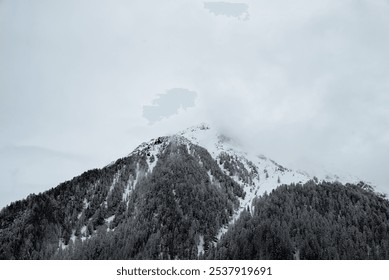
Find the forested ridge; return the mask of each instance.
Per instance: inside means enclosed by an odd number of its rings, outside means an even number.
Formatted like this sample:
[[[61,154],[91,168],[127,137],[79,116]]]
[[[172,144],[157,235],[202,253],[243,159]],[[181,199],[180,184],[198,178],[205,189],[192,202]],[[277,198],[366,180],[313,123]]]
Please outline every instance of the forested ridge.
[[[245,211],[230,230],[226,233],[214,249],[208,253],[208,259],[389,259],[389,201],[381,195],[374,192],[371,187],[361,183],[357,185],[324,182],[316,184],[313,180],[303,185],[299,184],[284,185],[256,199],[252,208]]]
[[[282,185],[271,192],[257,197],[220,238],[220,230],[228,226],[234,213],[241,210],[241,202],[246,196],[247,187],[252,188],[260,170],[248,161],[244,163],[236,156],[222,152],[216,161],[207,150],[182,138],[160,137],[138,147],[133,153],[101,169],[90,170],[41,194],[33,194],[22,200],[14,202],[0,211],[0,259],[389,259],[389,201],[364,183],[343,185],[338,183],[311,181],[305,184]],[[277,165],[275,170],[281,174],[289,170]]]
[[[100,170],[91,170],[42,194],[32,195],[1,210],[0,215],[0,259],[42,259],[57,258],[98,259],[159,258],[167,259],[178,258],[198,258],[198,242],[201,237],[204,241],[206,250],[209,243],[215,239],[220,227],[226,224],[234,211],[238,206],[238,198],[245,195],[240,185],[223,173],[216,162],[204,148],[194,145],[189,146],[175,141],[168,142],[159,138],[154,144],[163,146],[153,171],[148,173],[149,163],[156,160],[147,148]],[[210,173],[218,182],[210,182]]]
[[[8,207],[3,208],[0,213],[0,259],[48,259],[59,249],[59,243],[68,245],[73,229],[78,234],[84,224],[87,228],[86,236],[90,235],[99,225],[103,224],[104,217],[100,207],[104,200],[111,205],[109,212],[121,211],[121,205],[115,205],[115,191],[108,195],[109,187],[113,182],[114,175],[121,169],[123,177],[128,176],[135,176],[135,162],[143,163],[143,158],[136,155],[129,158],[120,159],[113,165],[100,170],[96,169],[88,171],[46,192],[37,195],[31,194],[25,199],[11,203]],[[120,184],[116,184],[115,189],[123,188],[124,181]],[[88,206],[85,205],[84,201],[88,201]]]
[[[60,251],[55,258],[91,259],[198,259],[198,249],[197,244],[201,235],[206,245],[214,240],[219,229],[222,225],[227,223],[237,205],[237,198],[244,195],[238,184],[222,173],[217,174],[217,165],[203,148],[193,147],[200,154],[204,153],[201,157],[201,163],[188,153],[185,146],[169,146],[162,155],[150,177],[134,192],[125,221],[112,232],[107,232],[103,226],[97,236],[75,246],[69,250]],[[221,187],[218,188],[210,184],[208,175],[204,170],[215,170],[214,176],[220,176]]]

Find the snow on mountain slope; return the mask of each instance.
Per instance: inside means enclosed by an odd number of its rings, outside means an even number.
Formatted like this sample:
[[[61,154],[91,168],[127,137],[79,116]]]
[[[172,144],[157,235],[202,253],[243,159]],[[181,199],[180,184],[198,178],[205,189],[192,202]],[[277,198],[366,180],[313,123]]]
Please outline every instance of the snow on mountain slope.
[[[17,202],[1,213],[6,218],[1,219],[0,232],[12,237],[17,226],[23,228],[23,221],[31,221],[31,225],[40,223],[38,217],[44,217],[45,221],[50,221],[50,239],[44,234],[39,234],[40,242],[50,244],[50,250],[55,250],[59,254],[67,248],[96,237],[103,233],[116,235],[131,234],[141,237],[144,228],[151,228],[146,233],[153,238],[161,232],[159,228],[168,224],[171,229],[181,223],[182,232],[191,232],[188,236],[194,246],[191,250],[202,256],[212,242],[217,242],[220,238],[241,215],[246,208],[253,213],[253,200],[266,192],[270,192],[282,184],[304,183],[311,179],[319,183],[319,179],[302,172],[289,169],[262,155],[258,155],[250,149],[246,151],[232,140],[206,124],[203,124],[169,136],[158,137],[140,145],[127,156],[119,159],[101,169],[90,170],[42,194],[30,196],[23,201]],[[353,182],[353,178],[341,178],[337,176],[322,176],[325,181]],[[373,192],[372,187],[361,182],[359,186]],[[139,228],[133,231],[126,231],[134,226]],[[15,255],[21,250],[15,250]]]
[[[193,143],[207,149],[214,159],[218,162],[221,169],[233,178],[248,190],[248,194],[252,194],[258,196],[262,194],[266,191],[269,192],[273,189],[282,184],[305,182],[313,178],[305,173],[288,169],[278,164],[274,161],[262,155],[258,155],[245,151],[240,147],[230,138],[219,133],[206,124],[202,124],[198,126],[193,127],[179,133],[179,135],[185,137]],[[234,172],[228,167],[229,163],[235,166],[237,170]]]
[[[258,155],[250,151],[245,151],[230,138],[219,133],[207,124],[200,124],[200,125],[189,128],[177,134],[189,140],[189,141],[206,149],[217,162],[222,170],[242,186],[246,194],[245,198],[240,200],[240,206],[231,219],[230,224],[236,220],[244,209],[251,208],[252,202],[254,198],[272,190],[283,184],[300,183],[304,183],[310,180],[324,181],[347,183],[352,183],[359,182],[359,179],[351,176],[343,177],[332,175],[312,176],[305,172],[297,171],[286,168],[280,165],[274,161],[262,155]],[[224,227],[219,231],[219,239],[223,233],[227,231],[228,227]]]
[[[220,134],[217,130],[206,124],[200,124],[200,125],[192,127],[173,135],[153,139],[138,146],[129,156],[136,154],[141,154],[146,156],[146,162],[148,169],[144,176],[151,174],[158,160],[159,156],[167,145],[172,141],[176,141],[187,146],[189,152],[191,143],[202,147],[206,149],[217,163],[222,171],[229,176],[242,187],[245,193],[245,198],[239,198],[239,207],[229,222],[233,223],[240,215],[244,209],[251,208],[252,202],[254,198],[272,190],[283,184],[302,183],[315,179],[318,181],[338,181],[343,183],[360,181],[355,178],[344,178],[334,175],[324,175],[317,178],[304,172],[292,170],[284,167],[272,160],[262,155],[258,155],[251,151],[246,151],[227,136]],[[139,172],[137,167],[135,179],[130,179],[123,195],[123,199],[127,198],[130,192],[135,187]],[[218,184],[212,174],[208,171],[210,182]],[[220,230],[218,238],[229,228],[226,226]]]

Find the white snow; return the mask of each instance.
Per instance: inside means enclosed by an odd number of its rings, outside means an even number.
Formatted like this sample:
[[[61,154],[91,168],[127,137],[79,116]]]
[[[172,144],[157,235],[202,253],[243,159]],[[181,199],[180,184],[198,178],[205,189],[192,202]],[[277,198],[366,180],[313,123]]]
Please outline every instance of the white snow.
[[[154,140],[152,140],[148,147],[149,149],[147,153],[147,163],[149,167],[148,173],[151,174],[158,160],[158,156],[160,153],[163,147],[163,145],[162,143],[158,144],[151,142]]]
[[[229,225],[225,225],[221,227],[216,237],[217,237],[217,238],[219,241],[223,234],[224,234],[228,231]],[[234,222],[235,221],[233,218],[230,222],[230,224]]]
[[[109,189],[108,194],[109,196],[110,192],[111,194],[113,190],[118,181],[122,171],[120,169],[114,176],[113,181]]]
[[[221,136],[208,125],[206,124],[201,124],[198,126],[192,127],[185,130],[177,134],[180,136],[183,136],[191,142],[195,144],[203,147],[208,150],[209,153],[214,157],[220,154],[225,148],[221,143],[227,140],[227,138],[224,139],[223,136]]]
[[[59,240],[59,248],[61,248],[63,250],[67,248],[68,246],[69,245],[65,245],[63,240],[61,237]]]
[[[68,243],[66,246],[62,237],[61,239],[60,237],[59,242],[59,248],[61,248],[63,250],[68,248],[69,247],[69,243],[72,242],[73,242],[73,245],[76,239],[75,232],[75,230],[73,230]]]
[[[84,210],[88,208],[90,204],[90,202],[88,202],[87,198],[84,198],[83,203],[83,211],[82,209],[80,213],[78,213],[77,218],[78,219],[80,219],[84,211]]]
[[[122,201],[126,202],[128,198],[130,193],[132,192],[135,187],[136,183],[137,183],[137,179],[135,179],[131,176],[129,179],[122,195]]]
[[[214,183],[215,181],[214,177],[211,173],[209,169],[207,172],[207,173],[209,177],[211,183]]]
[[[105,219],[105,222],[109,224],[110,223],[114,220],[115,216],[116,215],[113,215]]]
[[[129,179],[122,195],[122,201],[126,202],[127,200],[127,209],[128,207],[128,198],[130,193],[134,190],[139,178],[140,174],[139,163],[137,163],[137,165],[135,173],[135,178],[131,175]]]
[[[119,178],[121,174],[122,170],[119,170],[114,176],[112,183],[108,191],[107,196],[104,202],[103,202],[105,207],[107,207],[107,200],[109,196],[112,192],[115,187],[115,186],[119,180]]]
[[[81,234],[84,235],[86,234],[87,227],[84,225],[81,229]]]
[[[84,203],[83,208],[86,209],[89,207],[90,203],[91,202],[88,202],[86,198],[84,198],[83,203],[83,205]]]
[[[204,238],[201,234],[199,237],[199,243],[197,247],[197,252],[199,257],[202,254],[204,254]]]
[[[206,149],[217,163],[222,171],[229,176],[242,187],[245,193],[245,197],[239,199],[239,206],[233,214],[228,224],[221,227],[217,236],[218,240],[238,218],[245,209],[249,208],[252,213],[253,209],[252,204],[254,198],[266,193],[265,192],[269,193],[274,189],[283,184],[300,183],[304,183],[314,178],[307,173],[284,168],[272,160],[264,156],[245,150],[228,137],[222,135],[207,124],[202,124],[189,128],[168,138],[158,139],[153,139],[147,143],[145,142],[138,146],[130,155],[145,152],[147,157],[146,161],[148,165],[148,169],[145,175],[137,163],[135,178],[131,175],[124,189],[122,200],[126,202],[128,208],[128,198],[130,194],[134,189],[141,177],[150,175],[158,162],[158,156],[170,141],[176,141],[187,146],[188,153],[193,154],[194,150],[190,148],[192,143],[198,145]],[[228,154],[233,160],[242,163],[238,168],[249,174],[249,178],[245,180],[236,174],[232,174],[220,164],[220,158],[221,154]],[[351,182],[359,182],[357,178],[351,176],[341,177],[334,175],[316,175],[319,181],[338,181],[342,183]],[[215,187],[220,186],[220,182],[213,176],[210,170],[207,170],[210,181]],[[204,236],[199,236],[198,254],[202,253],[204,244]],[[115,176],[108,193],[111,193],[117,182],[120,176],[120,170]],[[81,229],[82,236],[82,240],[85,240],[86,226]],[[105,220],[107,224],[111,223],[115,216],[113,215]],[[89,206],[89,202],[84,198],[84,210]],[[172,194],[176,195],[174,189]],[[77,216],[80,218],[82,213]]]
[[[177,134],[184,137],[191,142],[197,145],[204,147],[216,161],[223,172],[231,177],[235,181],[241,185],[246,194],[244,199],[239,199],[239,207],[235,212],[230,220],[229,224],[233,224],[239,217],[243,210],[251,207],[253,199],[258,196],[262,195],[265,191],[269,193],[281,184],[300,183],[304,183],[313,178],[304,173],[283,168],[273,161],[262,155],[257,155],[250,151],[245,151],[231,139],[225,136],[220,134],[215,130],[205,123],[201,125],[189,128]],[[248,173],[252,175],[252,179],[247,183],[242,180],[235,174],[230,175],[228,171],[219,162],[219,158],[222,153],[228,154],[235,160],[241,162]],[[228,225],[224,225],[219,231],[217,237],[220,238],[228,229]],[[207,172],[211,182],[215,181],[209,171]]]
[[[76,239],[75,233],[75,229],[74,231],[73,229],[72,234],[70,238],[70,241],[71,239],[74,243]]]
[[[171,137],[157,140],[153,139],[147,143],[143,143],[129,155],[146,152],[148,168],[148,171],[140,170],[138,162],[137,166],[135,176],[131,175],[124,189],[122,196],[123,201],[129,203],[128,197],[134,189],[141,178],[150,175],[157,164],[158,156],[163,150],[169,141],[178,141],[186,146],[189,154],[193,154],[194,150],[191,147],[191,143],[198,145],[206,149],[217,163],[222,171],[240,185],[245,193],[245,197],[239,199],[239,206],[235,211],[230,219],[229,223],[221,227],[217,235],[218,241],[228,230],[230,225],[234,224],[244,210],[248,208],[252,214],[254,210],[252,203],[255,198],[262,195],[266,192],[269,193],[282,184],[303,183],[313,179],[314,177],[305,172],[297,171],[284,168],[272,160],[262,155],[258,155],[250,151],[245,151],[231,139],[220,134],[206,123],[201,125],[189,128]],[[233,160],[242,163],[237,167],[249,175],[249,180],[244,180],[236,174],[231,174],[220,162],[220,158],[222,153],[229,155]],[[342,176],[337,176],[326,171],[319,174],[315,174],[319,182],[324,181],[347,183],[356,183],[362,180],[358,178],[350,175]],[[115,175],[108,192],[108,196],[112,192],[120,177],[122,171],[118,171]],[[212,174],[210,170],[206,170],[212,185],[216,187],[221,187],[220,182]],[[200,235],[197,250],[198,256],[204,253],[204,236]],[[81,229],[81,240],[84,241],[96,233],[96,230],[87,237],[87,227],[85,224]],[[90,203],[86,197],[83,202],[83,210],[79,213],[77,218],[80,219],[84,211],[89,207]],[[108,225],[114,221],[115,214],[105,219],[107,226],[107,231],[111,231]],[[69,245],[64,245],[64,239],[59,239],[59,248],[66,249]],[[75,233],[73,229],[69,242],[75,242],[76,238]],[[295,258],[299,259],[299,252],[296,252]],[[172,192],[176,197],[176,192],[173,188]],[[204,166],[202,162],[199,163]]]

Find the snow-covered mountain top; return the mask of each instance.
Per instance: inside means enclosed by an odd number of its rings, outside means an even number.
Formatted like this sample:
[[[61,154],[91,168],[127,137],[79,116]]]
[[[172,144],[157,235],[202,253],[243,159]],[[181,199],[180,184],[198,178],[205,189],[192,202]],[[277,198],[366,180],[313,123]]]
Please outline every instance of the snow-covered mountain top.
[[[191,127],[172,135],[155,138],[138,146],[130,155],[146,155],[146,160],[148,167],[146,174],[151,174],[159,159],[160,155],[171,142],[186,145],[190,154],[192,152],[191,145],[194,144],[205,148],[216,162],[220,168],[222,172],[230,177],[241,186],[245,194],[244,198],[239,198],[239,207],[234,213],[230,221],[231,225],[238,218],[244,209],[250,208],[254,199],[266,192],[268,193],[282,184],[305,183],[310,180],[319,181],[328,181],[332,182],[337,181],[343,183],[355,183],[361,180],[351,176],[340,177],[323,171],[321,175],[312,176],[305,172],[291,169],[284,167],[273,160],[250,149],[246,149],[231,138],[221,133],[209,124],[203,123],[198,125]],[[209,181],[216,186],[219,183],[210,170],[206,170],[209,176]],[[224,227],[220,229],[218,238],[228,229]],[[131,191],[129,186],[126,196]]]
[[[193,143],[206,148],[211,155],[216,158],[223,152],[231,153],[237,156],[246,158],[248,160],[256,164],[266,164],[268,166],[274,166],[279,169],[291,171],[291,170],[282,166],[264,155],[245,149],[239,145],[230,137],[220,133],[217,129],[206,123],[202,123],[198,125],[190,127],[176,134],[183,137],[184,137]],[[292,171],[310,178],[317,177],[319,181],[337,181],[344,184],[347,183],[356,183],[362,180],[361,179],[350,174],[341,174],[338,172],[332,172],[324,169],[314,174],[310,174],[305,171],[299,170]]]
[[[227,155],[236,161],[242,162],[248,172],[258,173],[258,180],[252,181],[258,188],[261,184],[260,192],[269,191],[281,184],[304,182],[315,177],[320,181],[337,181],[343,183],[356,183],[362,180],[354,176],[346,175],[340,176],[330,172],[323,170],[319,173],[312,175],[304,171],[296,170],[292,170],[281,165],[269,158],[263,155],[250,150],[246,150],[230,137],[223,134],[207,123],[201,123],[198,125],[190,127],[173,135],[152,139],[148,142],[145,142],[140,145],[130,154],[145,152],[150,153],[156,156],[169,142],[173,140],[182,142],[186,144],[191,143],[198,145],[206,149],[216,161],[220,161],[220,159]]]
[[[230,138],[220,133],[216,129],[205,123],[199,124],[201,125],[191,127],[176,134],[179,136],[181,136],[187,139],[194,144],[201,146],[207,149],[209,153],[213,156],[217,156],[219,154],[224,151],[231,150],[236,150],[236,151],[240,150],[238,145]]]
[[[275,169],[286,170],[290,170],[284,167],[277,163],[273,160],[261,154],[258,154],[254,151],[244,149],[244,147],[240,146],[235,140],[228,136],[221,133],[216,129],[207,124],[203,123],[199,125],[191,127],[185,130],[178,133],[177,135],[181,136],[187,139],[191,142],[195,144],[203,147],[207,149],[210,154],[216,159],[223,153],[229,154],[242,160],[243,159],[256,165],[260,164],[274,167]],[[303,172],[297,172],[300,173],[305,173]]]

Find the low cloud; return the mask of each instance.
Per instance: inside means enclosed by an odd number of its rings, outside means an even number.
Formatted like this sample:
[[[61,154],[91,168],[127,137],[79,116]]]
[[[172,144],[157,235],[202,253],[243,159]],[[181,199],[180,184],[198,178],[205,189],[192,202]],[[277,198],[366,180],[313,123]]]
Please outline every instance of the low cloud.
[[[178,114],[179,109],[187,110],[185,109],[195,106],[196,92],[181,88],[174,88],[168,90],[163,94],[158,94],[158,98],[157,98],[152,101],[152,105],[147,105],[143,106],[143,117],[147,119],[151,125],[165,118]]]
[[[286,0],[266,1],[245,0],[241,3],[182,0],[150,3],[138,1],[117,1],[113,4],[100,0],[93,1],[93,8],[88,1],[55,1],[50,5],[41,1],[20,1],[4,0],[0,6],[0,61],[0,150],[11,146],[38,147],[64,153],[49,156],[36,150],[34,156],[9,150],[0,159],[0,178],[15,179],[12,187],[0,187],[0,206],[27,193],[45,191],[48,187],[44,180],[45,174],[51,174],[50,187],[89,168],[100,167],[131,152],[138,144],[151,138],[175,132],[202,121],[209,122],[261,153],[290,168],[308,169],[316,165],[340,173],[350,173],[381,186],[389,186],[388,160],[389,156],[389,51],[389,1]],[[83,155],[92,160],[71,160],[64,154]],[[39,184],[20,190],[24,179]],[[6,189],[10,196],[2,195]]]
[[[204,8],[206,9],[213,14],[217,16],[219,15],[223,15],[229,17],[234,17],[240,19],[247,20],[249,19],[249,15],[248,10],[249,6],[245,3],[241,3],[221,2],[204,2]]]

